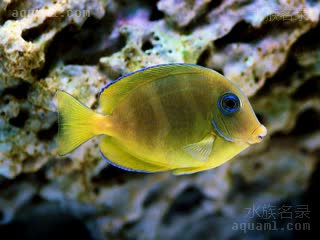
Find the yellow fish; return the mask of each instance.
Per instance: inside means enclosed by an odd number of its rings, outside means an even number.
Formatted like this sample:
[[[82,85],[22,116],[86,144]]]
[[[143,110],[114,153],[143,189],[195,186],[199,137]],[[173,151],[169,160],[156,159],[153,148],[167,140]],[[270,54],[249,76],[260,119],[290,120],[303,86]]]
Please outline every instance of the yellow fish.
[[[227,161],[252,144],[261,142],[268,130],[259,122],[247,98],[236,85],[220,74],[210,69],[196,65],[175,63],[158,65],[142,69],[119,78],[106,86],[100,91],[100,100],[101,113],[96,113],[65,92],[57,90],[59,124],[58,147],[58,153],[62,155],[67,154],[92,137],[99,135],[105,135],[100,143],[100,151],[103,158],[113,165],[129,171],[150,172],[171,171],[175,174],[187,174],[201,171],[216,167]]]

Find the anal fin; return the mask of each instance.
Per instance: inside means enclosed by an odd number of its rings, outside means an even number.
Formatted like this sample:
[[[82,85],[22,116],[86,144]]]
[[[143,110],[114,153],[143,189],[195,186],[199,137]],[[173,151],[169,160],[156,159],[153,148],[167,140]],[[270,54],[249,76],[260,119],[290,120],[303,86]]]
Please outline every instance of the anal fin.
[[[164,166],[159,166],[139,159],[123,150],[113,139],[112,137],[106,136],[101,140],[100,145],[100,151],[103,158],[110,164],[116,167],[120,168],[124,170],[138,172],[146,172],[144,173],[153,172],[159,172],[168,170],[169,169],[162,167]]]

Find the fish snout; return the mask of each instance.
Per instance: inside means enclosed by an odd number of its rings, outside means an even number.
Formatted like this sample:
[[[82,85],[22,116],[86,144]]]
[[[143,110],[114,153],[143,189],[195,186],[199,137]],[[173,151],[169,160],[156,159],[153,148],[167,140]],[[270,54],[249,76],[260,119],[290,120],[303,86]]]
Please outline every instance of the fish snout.
[[[251,135],[249,140],[248,143],[251,144],[260,143],[267,134],[267,130],[265,126],[261,125],[255,129]]]

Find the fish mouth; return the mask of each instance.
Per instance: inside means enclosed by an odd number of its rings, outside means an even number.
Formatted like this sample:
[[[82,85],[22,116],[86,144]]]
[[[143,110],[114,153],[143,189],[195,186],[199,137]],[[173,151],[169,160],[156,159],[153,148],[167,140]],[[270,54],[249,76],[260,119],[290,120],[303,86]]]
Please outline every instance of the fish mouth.
[[[249,145],[250,144],[260,143],[267,134],[267,130],[266,127],[261,124],[252,132],[252,133],[249,140],[248,141]]]

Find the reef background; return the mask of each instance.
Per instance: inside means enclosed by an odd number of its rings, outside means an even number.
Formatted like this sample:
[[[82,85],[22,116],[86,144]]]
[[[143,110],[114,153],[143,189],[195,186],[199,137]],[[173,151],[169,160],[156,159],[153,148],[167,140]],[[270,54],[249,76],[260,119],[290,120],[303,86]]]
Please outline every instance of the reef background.
[[[59,1],[41,0],[0,0],[0,239],[146,239],[199,239],[203,240],[222,239],[297,239],[310,237],[310,231],[249,231],[245,235],[243,231],[231,229],[235,223],[276,221],[282,227],[289,222],[306,222],[311,224],[311,232],[317,230],[320,170],[319,160],[320,146],[320,2],[312,0],[217,0],[161,0],[157,1],[115,0],[63,0]],[[238,84],[249,97],[258,116],[268,129],[268,138],[261,144],[252,147],[239,156],[215,169],[187,176],[173,176],[169,173],[153,174],[142,174],[125,172],[108,165],[99,155],[97,137],[63,159],[58,157],[56,151],[57,117],[53,100],[56,89],[66,90],[94,109],[98,109],[97,93],[105,84],[123,74],[151,65],[171,62],[196,63],[216,70]],[[310,218],[262,218],[263,206],[280,208],[285,205],[294,207],[307,205]],[[260,207],[253,217],[247,213],[254,205]]]

